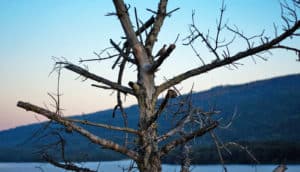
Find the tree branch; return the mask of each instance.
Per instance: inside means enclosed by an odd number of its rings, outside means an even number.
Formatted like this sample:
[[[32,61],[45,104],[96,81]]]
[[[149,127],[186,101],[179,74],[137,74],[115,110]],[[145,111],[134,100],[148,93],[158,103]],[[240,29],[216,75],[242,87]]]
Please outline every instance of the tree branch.
[[[300,49],[287,46],[281,45],[276,45],[278,46],[273,46],[272,49],[283,49],[291,51],[293,51],[298,54],[300,54]]]
[[[274,46],[278,45],[280,42],[293,35],[293,33],[299,29],[300,27],[300,21],[297,21],[291,28],[287,30],[277,37],[271,40],[270,41],[255,47],[247,49],[247,50],[239,52],[233,56],[226,58],[223,59],[219,61],[213,61],[212,63],[196,68],[190,70],[184,73],[180,74],[160,85],[157,89],[157,94],[158,94],[167,89],[181,82],[182,81],[194,76],[199,75],[201,74],[222,66],[230,64],[238,60],[242,59],[246,57],[251,56],[256,54],[270,49]]]
[[[133,53],[137,61],[139,66],[142,66],[146,60],[142,57],[146,57],[146,53],[145,50],[141,44],[138,40],[137,36],[132,26],[133,26],[128,13],[128,10],[125,5],[123,0],[113,0],[117,14],[118,17],[120,21],[130,47],[132,47],[133,51]]]
[[[210,136],[211,134],[212,139],[214,142],[217,149],[218,154],[220,162],[221,162],[223,170],[225,171],[223,172],[227,172],[227,168],[226,168],[223,156],[221,150],[221,146],[218,144],[220,144],[218,139],[214,132],[212,131],[210,131]]]
[[[162,26],[165,18],[167,14],[166,10],[167,4],[167,0],[160,0],[160,2],[158,6],[157,15],[156,15],[154,24],[146,40],[146,49],[148,53],[149,56],[151,53],[155,42],[156,42],[158,34],[159,33]]]
[[[124,53],[120,47],[111,39],[110,38],[110,42],[115,49],[119,52],[121,56],[129,62],[134,63],[132,64],[136,64],[135,60],[129,58],[128,54]]]
[[[90,141],[94,143],[102,146],[105,148],[110,149],[123,154],[131,158],[131,159],[138,160],[138,156],[137,152],[128,149],[110,140],[104,139],[97,136],[93,134],[81,127],[77,125],[65,118],[60,116],[55,113],[43,108],[36,106],[32,104],[20,101],[17,104],[17,106],[26,110],[27,111],[31,111],[46,117],[47,118],[55,121],[62,125],[63,125],[75,131],[89,139]]]
[[[119,107],[119,108],[121,112],[121,114],[123,118],[124,123],[124,127],[128,128],[128,118],[126,113],[123,107],[123,104],[121,98],[121,92],[119,91],[117,91],[117,105],[115,107]],[[116,82],[121,85],[122,83],[123,75],[125,68],[126,63],[126,59],[123,59],[121,63],[118,76],[118,81]],[[125,139],[125,145],[127,144],[128,136],[128,135],[126,132]],[[129,53],[129,49],[127,46],[126,51],[128,55]],[[117,108],[115,108],[113,112],[113,116],[114,116],[116,109]]]
[[[177,93],[173,90],[169,89],[167,93],[164,100],[163,100],[158,109],[150,119],[148,122],[147,126],[151,126],[156,120],[157,122],[157,120],[159,116],[163,111],[166,107],[170,98],[172,99],[177,97]]]
[[[134,30],[132,26],[133,26],[128,13],[128,10],[123,0],[113,0],[113,1],[117,15],[120,21],[124,31],[127,39],[130,45],[133,46],[136,44],[138,44],[138,40]]]
[[[137,36],[140,35],[149,27],[153,24],[155,19],[154,18],[152,15],[151,18],[150,18],[139,28],[135,32],[135,33]],[[123,49],[122,47],[121,52],[119,47],[119,49],[116,49],[123,54],[124,56],[124,50],[126,50],[125,55],[128,54],[125,58],[129,56],[129,53],[131,49],[131,47],[129,47],[129,44],[127,39],[123,45]],[[122,55],[121,54],[120,52],[120,54],[116,60],[112,67],[113,70],[118,63]],[[132,59],[129,59],[133,62],[135,62],[132,64],[136,64],[136,61]],[[126,38],[127,37],[123,38],[126,39]]]
[[[175,48],[176,47],[175,44],[171,44],[166,51],[162,54],[160,56],[158,59],[158,60],[155,61],[149,70],[150,73],[152,73],[156,71],[157,71],[158,68],[171,53]]]
[[[72,163],[61,163],[57,161],[56,161],[51,158],[46,154],[44,154],[43,157],[46,161],[53,165],[57,167],[62,168],[66,170],[69,170],[79,172],[96,172],[95,170],[91,170],[87,168],[85,168],[79,167]]]
[[[121,131],[134,134],[139,135],[141,134],[136,130],[131,128],[126,127],[126,128],[115,126],[99,123],[97,123],[85,120],[72,119],[68,118],[69,119],[65,119],[71,122],[82,123],[80,124],[88,125],[92,126],[99,127],[112,130]]]
[[[196,137],[198,137],[203,135],[210,131],[218,126],[218,122],[216,121],[215,121],[210,124],[191,133],[187,135],[181,137],[168,143],[161,148],[160,151],[160,155],[161,157],[165,155],[176,147],[177,146],[186,143],[192,139]]]
[[[185,124],[189,123],[191,120],[191,114],[189,114],[185,116],[179,121],[178,121],[174,128],[173,128],[166,133],[162,135],[157,138],[157,142],[160,142],[168,138],[178,132],[181,131]]]
[[[66,65],[63,67],[65,68],[76,73],[94,81],[105,84],[109,86],[113,89],[118,90],[126,94],[127,93],[133,95],[134,95],[134,92],[129,88],[121,85],[117,83],[111,81],[102,77],[96,75],[84,69],[79,66],[70,63],[64,62],[57,62],[57,64],[62,64]]]
[[[135,7],[134,9],[136,24],[136,26],[138,30],[140,30],[139,21],[137,11]],[[141,34],[136,35],[138,34],[135,35],[139,36],[139,39],[141,40],[139,40],[142,45],[143,43],[143,39]]]
[[[135,33],[137,34],[135,35],[139,35],[152,25],[154,23],[155,19],[152,15],[151,18],[150,18],[139,28],[138,29]]]

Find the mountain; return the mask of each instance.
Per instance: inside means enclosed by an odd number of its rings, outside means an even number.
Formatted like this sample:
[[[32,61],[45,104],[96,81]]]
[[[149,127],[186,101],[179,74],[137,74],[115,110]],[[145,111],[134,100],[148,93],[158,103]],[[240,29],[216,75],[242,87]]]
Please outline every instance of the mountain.
[[[192,101],[194,105],[206,110],[213,108],[222,112],[214,117],[224,125],[232,119],[232,114],[236,114],[230,127],[225,129],[219,128],[215,131],[220,139],[224,142],[233,141],[246,145],[261,161],[267,163],[281,161],[293,162],[300,163],[300,155],[300,134],[300,74],[291,75],[264,80],[238,85],[228,85],[215,87],[209,90],[192,94]],[[15,128],[0,132],[0,161],[41,161],[40,150],[47,150],[54,156],[60,157],[58,153],[61,150],[55,146],[59,140],[59,136],[56,131],[63,131],[61,135],[66,139],[66,157],[70,159],[79,161],[88,160],[95,160],[99,161],[125,158],[118,154],[95,145],[85,139],[75,132],[66,132],[65,128],[53,122],[49,123],[44,122]],[[194,163],[207,162],[218,162],[217,152],[208,134],[202,138],[193,141],[193,152],[192,157]],[[73,118],[83,119],[96,122],[107,123],[119,126],[123,126],[123,121],[120,115],[112,119],[112,110],[106,110],[82,116],[74,116]],[[102,137],[111,139],[119,143],[123,143],[124,133],[120,133],[99,128],[89,126],[88,130]],[[126,108],[129,126],[133,128],[137,128],[138,115],[138,107],[135,105],[130,107]],[[166,113],[160,118],[158,126],[161,133],[165,132],[172,124],[172,115]],[[225,156],[232,162],[249,162],[245,154],[241,154],[239,150],[233,148],[233,154]],[[165,159],[165,162],[174,163],[174,158],[178,152],[174,151],[173,154]],[[176,98],[178,102],[187,95]],[[131,135],[129,135],[129,141],[134,141]]]

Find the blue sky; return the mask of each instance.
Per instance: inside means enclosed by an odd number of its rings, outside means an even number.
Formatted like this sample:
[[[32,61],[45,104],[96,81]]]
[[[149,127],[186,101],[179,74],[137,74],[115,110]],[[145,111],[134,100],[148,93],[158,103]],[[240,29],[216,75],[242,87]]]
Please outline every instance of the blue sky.
[[[37,122],[36,116],[16,107],[16,102],[20,100],[27,101],[51,109],[51,99],[47,96],[47,92],[54,92],[56,87],[55,75],[48,76],[54,64],[51,56],[64,57],[76,64],[80,58],[94,58],[93,51],[98,52],[109,46],[110,37],[117,42],[123,33],[116,17],[106,17],[107,12],[113,12],[114,8],[111,1],[81,0],[74,1],[70,0],[0,0],[0,57],[1,61],[0,66],[1,82],[0,97],[0,130],[30,123]],[[221,4],[221,0],[192,0],[186,1],[172,0],[168,6],[169,10],[180,6],[180,10],[173,14],[171,18],[167,18],[157,43],[156,50],[164,44],[168,44],[173,42],[179,32],[180,39],[174,52],[157,74],[157,83],[161,82],[164,76],[168,78],[193,67],[201,66],[201,63],[188,47],[183,46],[181,41],[188,33],[188,26],[191,22],[191,15],[193,8],[196,13],[196,22],[200,30],[205,32],[209,29],[213,34],[216,27],[216,22]],[[267,62],[258,59],[256,64],[249,58],[242,61],[243,65],[239,69],[231,70],[222,68],[188,80],[178,86],[184,92],[188,91],[194,82],[194,89],[198,91],[207,89],[217,85],[235,84],[294,73],[300,73],[299,63],[296,63],[294,53],[275,51]],[[281,25],[279,2],[275,0],[229,0],[225,1],[227,8],[224,19],[230,26],[236,25],[247,34],[251,35],[259,33],[264,29],[269,30],[265,33],[273,35],[273,22]],[[111,91],[103,91],[90,87],[91,82],[82,82],[76,78],[77,76],[67,71],[63,71],[62,82],[62,103],[65,115],[83,114],[113,107],[116,102],[115,95],[111,96]],[[91,72],[116,80],[116,73],[110,69],[112,61],[88,64]],[[155,9],[158,1],[127,1],[132,7],[136,6],[141,19],[147,19],[151,14],[144,9],[148,8]],[[206,52],[203,46],[195,45],[207,62],[212,59],[212,55]],[[128,69],[125,81],[135,80],[134,69]],[[243,49],[244,43],[239,41],[232,49],[233,52]],[[135,103],[134,98],[127,98],[126,105]],[[292,44],[299,45],[300,40],[292,40]],[[39,116],[38,120],[45,120]]]

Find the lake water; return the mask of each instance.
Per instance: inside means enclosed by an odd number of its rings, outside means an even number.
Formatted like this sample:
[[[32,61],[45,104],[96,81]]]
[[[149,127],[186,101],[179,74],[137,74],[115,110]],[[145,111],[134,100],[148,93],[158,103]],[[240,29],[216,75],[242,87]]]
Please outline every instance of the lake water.
[[[0,163],[0,172],[57,172],[64,172],[65,170],[60,169],[46,163]],[[91,162],[79,164],[84,167],[88,167],[94,170],[98,168],[98,172],[122,172],[122,167],[126,167],[130,164],[130,160],[124,160],[120,161],[115,161],[96,163],[98,162]],[[276,165],[227,165],[228,172],[272,172]],[[191,171],[194,172],[202,171],[203,172],[222,172],[222,167],[219,165],[197,165],[191,167]],[[176,165],[163,165],[163,172],[180,172],[180,167]],[[287,172],[300,172],[300,165],[287,165],[288,168]]]

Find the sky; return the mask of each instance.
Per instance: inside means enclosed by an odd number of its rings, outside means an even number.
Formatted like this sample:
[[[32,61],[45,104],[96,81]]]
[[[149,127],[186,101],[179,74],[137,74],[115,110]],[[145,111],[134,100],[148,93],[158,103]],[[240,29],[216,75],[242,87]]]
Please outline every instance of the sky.
[[[20,100],[32,103],[52,110],[53,100],[46,94],[56,92],[56,73],[49,75],[53,68],[54,62],[53,57],[65,59],[77,65],[80,59],[96,58],[93,52],[99,52],[109,46],[109,39],[111,38],[118,43],[123,34],[119,21],[113,16],[104,16],[110,12],[114,12],[114,7],[111,1],[81,0],[74,1],[70,0],[0,0],[0,75],[1,79],[0,90],[0,131],[11,128],[45,120],[44,118],[16,107],[16,103]],[[192,10],[195,10],[195,22],[199,29],[205,33],[209,30],[212,36],[215,35],[216,21],[220,12],[221,0],[190,0],[186,1],[172,0],[169,2],[168,11],[180,7],[179,10],[166,19],[154,50],[156,51],[164,44],[173,43],[179,33],[180,35],[176,49],[163,65],[156,76],[157,83],[161,83],[165,77],[169,78],[190,69],[201,65],[201,61],[196,57],[191,48],[183,45],[183,38],[189,34],[189,26],[191,22]],[[267,62],[256,58],[255,62],[250,58],[241,61],[242,65],[237,69],[229,69],[224,67],[187,80],[177,86],[183,93],[189,91],[194,84],[194,91],[205,90],[218,85],[238,84],[268,78],[290,74],[300,73],[300,63],[297,63],[295,54],[287,51],[274,51],[272,55],[267,55]],[[274,36],[273,22],[281,28],[279,1],[275,0],[225,0],[226,8],[223,21],[232,26],[236,25],[247,35],[251,36],[260,33],[264,28],[266,35]],[[62,106],[64,116],[85,114],[114,107],[116,103],[115,94],[111,91],[98,89],[90,86],[94,82],[82,80],[75,74],[63,69],[61,79]],[[116,71],[111,70],[112,61],[102,61],[100,62],[86,63],[90,71],[94,73],[116,81],[117,77]],[[139,17],[144,21],[152,15],[146,8],[155,9],[158,1],[132,1],[125,1],[130,4],[132,14],[133,6],[137,8]],[[206,62],[212,61],[213,55],[207,51],[201,42],[196,42],[195,47]],[[241,40],[237,40],[231,47],[232,53],[243,50],[247,44]],[[127,68],[124,83],[136,79],[135,68]],[[286,41],[288,45],[300,46],[300,40],[295,39]],[[126,106],[136,103],[133,97],[127,97],[125,102]],[[225,32],[221,37],[229,41],[232,35]]]

